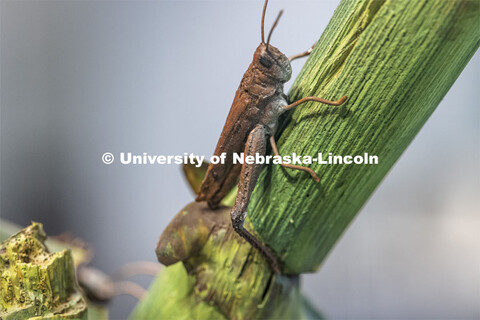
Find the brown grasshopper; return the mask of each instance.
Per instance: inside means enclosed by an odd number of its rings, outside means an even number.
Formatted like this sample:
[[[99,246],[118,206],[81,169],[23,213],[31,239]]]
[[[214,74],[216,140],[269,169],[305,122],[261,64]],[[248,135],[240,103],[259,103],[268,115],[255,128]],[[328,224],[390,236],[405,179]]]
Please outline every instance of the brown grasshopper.
[[[268,0],[265,0],[261,20],[261,43],[255,51],[252,62],[243,77],[238,89],[214,153],[217,156],[226,153],[224,164],[210,164],[197,197],[195,201],[207,201],[210,209],[216,209],[221,201],[233,187],[240,176],[235,204],[231,211],[232,224],[235,231],[263,254],[275,273],[280,273],[280,266],[272,250],[264,245],[243,227],[247,212],[247,206],[261,170],[262,164],[233,164],[233,153],[239,153],[244,152],[245,156],[258,154],[265,155],[268,138],[274,154],[279,155],[274,136],[277,129],[279,116],[285,112],[307,101],[314,101],[336,106],[343,104],[347,100],[346,96],[336,101],[331,101],[315,97],[306,97],[289,104],[283,90],[283,86],[291,77],[291,60],[311,54],[312,48],[305,52],[288,58],[274,46],[270,45],[271,35],[280,18],[283,11],[280,11],[270,31],[266,43],[264,35],[264,20]],[[317,183],[319,179],[313,170],[303,166],[282,163],[283,167],[307,171]]]

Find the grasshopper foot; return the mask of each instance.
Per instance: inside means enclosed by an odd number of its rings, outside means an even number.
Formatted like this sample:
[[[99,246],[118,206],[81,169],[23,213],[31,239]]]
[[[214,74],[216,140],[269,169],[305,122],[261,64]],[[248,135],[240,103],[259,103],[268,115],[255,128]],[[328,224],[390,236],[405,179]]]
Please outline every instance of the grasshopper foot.
[[[281,274],[280,265],[272,250],[268,247],[263,244],[249,232],[244,228],[242,220],[233,218],[232,223],[234,230],[243,238],[247,241],[264,256],[272,270],[276,274]]]

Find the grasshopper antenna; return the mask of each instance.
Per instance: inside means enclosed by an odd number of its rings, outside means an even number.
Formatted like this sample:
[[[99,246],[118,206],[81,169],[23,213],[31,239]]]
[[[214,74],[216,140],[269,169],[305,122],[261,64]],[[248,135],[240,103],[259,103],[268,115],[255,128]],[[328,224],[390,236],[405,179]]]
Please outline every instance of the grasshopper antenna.
[[[271,36],[273,32],[273,31],[277,25],[279,20],[283,13],[283,10],[280,10],[279,14],[278,14],[276,19],[269,33],[267,40],[266,47],[267,52]]]
[[[264,23],[266,10],[268,2],[268,0],[265,0],[262,13],[261,22],[261,35],[262,43],[265,43],[264,28]]]

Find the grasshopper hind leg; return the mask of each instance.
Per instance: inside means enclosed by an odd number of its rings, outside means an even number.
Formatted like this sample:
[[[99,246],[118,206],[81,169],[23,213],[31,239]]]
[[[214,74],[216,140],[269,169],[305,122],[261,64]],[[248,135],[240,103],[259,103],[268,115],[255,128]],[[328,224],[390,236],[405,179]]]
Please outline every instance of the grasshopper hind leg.
[[[267,260],[273,271],[278,274],[280,273],[280,266],[272,250],[266,246],[245,229],[243,225],[247,214],[248,203],[252,192],[255,187],[257,181],[262,168],[262,164],[250,164],[244,163],[241,171],[238,191],[235,203],[232,209],[231,214],[232,223],[234,230],[254,247],[262,253],[262,254]],[[251,155],[253,156],[258,153],[264,156],[266,152],[267,132],[265,126],[261,125],[257,125],[250,133],[247,140],[244,152],[245,157]]]

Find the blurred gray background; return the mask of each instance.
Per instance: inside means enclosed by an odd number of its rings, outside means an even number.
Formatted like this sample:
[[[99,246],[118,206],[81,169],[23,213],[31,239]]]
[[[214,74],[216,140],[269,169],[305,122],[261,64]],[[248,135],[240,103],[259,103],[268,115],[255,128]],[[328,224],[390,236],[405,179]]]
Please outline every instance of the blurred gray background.
[[[262,1],[164,1],[150,2],[128,1],[0,1],[1,149],[1,217],[25,226],[32,220],[43,222],[47,233],[53,235],[69,230],[91,243],[97,250],[93,265],[110,273],[128,261],[155,260],[154,249],[158,236],[177,211],[193,199],[177,165],[140,166],[104,165],[100,158],[104,152],[123,153],[180,154],[184,152],[211,155],[222,128],[236,89],[260,39],[260,18]],[[479,212],[480,176],[479,109],[480,57],[477,53],[434,114],[352,224],[317,274],[307,275],[303,278],[304,291],[326,316],[333,319],[471,319],[480,317],[480,221]],[[284,8],[285,12],[271,42],[288,55],[303,51],[317,39],[330,19],[338,1],[272,1],[267,12],[266,26],[270,26],[279,9]],[[132,297],[118,297],[111,305],[112,319],[124,319],[136,302]],[[293,65],[295,78],[304,61],[296,61]],[[149,279],[137,279],[147,286]]]

